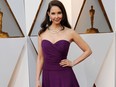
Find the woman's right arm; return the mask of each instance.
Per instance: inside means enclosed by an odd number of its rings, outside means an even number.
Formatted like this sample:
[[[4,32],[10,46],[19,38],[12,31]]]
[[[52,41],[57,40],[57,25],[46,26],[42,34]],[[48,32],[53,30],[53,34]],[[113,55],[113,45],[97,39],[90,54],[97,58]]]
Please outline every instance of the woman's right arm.
[[[40,83],[40,77],[42,70],[44,59],[43,61],[43,56],[41,44],[42,41],[40,36],[38,36],[38,54],[36,68],[36,87],[42,87]]]

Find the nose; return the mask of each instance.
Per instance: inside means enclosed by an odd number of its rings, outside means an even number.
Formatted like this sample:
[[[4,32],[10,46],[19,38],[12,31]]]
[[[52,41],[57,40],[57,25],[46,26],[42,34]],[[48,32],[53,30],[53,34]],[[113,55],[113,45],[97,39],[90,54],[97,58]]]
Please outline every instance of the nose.
[[[57,15],[56,13],[55,18],[58,18],[58,14]]]

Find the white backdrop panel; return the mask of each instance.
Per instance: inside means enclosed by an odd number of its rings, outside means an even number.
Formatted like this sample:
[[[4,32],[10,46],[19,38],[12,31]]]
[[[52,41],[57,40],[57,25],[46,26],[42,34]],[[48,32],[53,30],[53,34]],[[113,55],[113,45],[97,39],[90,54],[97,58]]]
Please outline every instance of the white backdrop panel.
[[[114,31],[115,29],[115,0],[109,1],[111,0],[101,0],[103,4],[105,9],[110,22],[113,29]]]
[[[29,74],[29,81],[30,83],[29,82],[30,87],[35,87],[36,77],[36,69],[37,55],[36,50],[35,50],[31,41],[29,37],[27,40],[28,44],[27,43],[28,51],[28,60]]]
[[[115,33],[116,31],[116,14],[115,16]],[[116,0],[115,1],[115,9],[116,7]],[[115,15],[116,13],[116,8],[115,10]]]
[[[77,19],[78,17],[83,4],[83,2],[86,0],[70,0],[72,1],[71,8],[72,12],[71,10],[72,15],[71,16],[72,22],[71,26],[72,24],[72,28],[74,28],[77,21]]]
[[[27,48],[27,44],[26,42],[23,48],[18,61],[17,62],[16,67],[15,65],[15,70],[14,71],[11,80],[10,78],[10,82],[8,86],[9,87],[30,87],[29,84],[29,78],[28,65],[28,59]]]
[[[26,28],[27,36],[29,32],[34,21],[36,15],[39,8],[39,6],[42,0],[25,0],[25,9],[26,23]]]
[[[25,42],[25,39],[23,38],[7,38],[9,39],[5,38],[7,39],[0,39],[0,60],[1,58],[0,63],[0,87],[7,87],[7,86],[9,82],[13,72],[16,64],[19,58],[20,54]]]
[[[30,37],[36,50],[38,53],[38,36],[36,37]]]
[[[106,56],[105,60],[103,64],[100,72],[97,78],[95,83],[96,85],[96,87],[116,87],[115,84],[115,73],[116,75],[115,70],[115,56],[116,58],[115,53],[115,48],[116,50],[115,45],[116,45],[115,41],[115,37],[114,36],[113,41],[109,50]]]
[[[26,34],[26,32],[25,27],[26,29],[25,22],[25,13],[24,0],[6,0],[8,3],[12,11],[18,22],[18,23],[22,30],[24,34],[25,36]]]

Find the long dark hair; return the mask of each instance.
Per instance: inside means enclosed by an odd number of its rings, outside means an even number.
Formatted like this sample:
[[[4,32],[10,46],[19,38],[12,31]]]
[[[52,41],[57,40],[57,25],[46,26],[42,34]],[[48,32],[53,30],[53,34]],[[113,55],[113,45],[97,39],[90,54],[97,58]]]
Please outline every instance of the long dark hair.
[[[64,27],[65,26],[69,28],[71,28],[71,27],[68,21],[66,11],[63,4],[59,1],[58,0],[54,0],[50,2],[48,6],[48,9],[47,9],[45,18],[41,25],[41,29],[42,28],[39,32],[38,34],[40,35],[42,33],[52,24],[52,20],[51,22],[48,14],[48,11],[49,13],[52,7],[53,6],[57,6],[61,9],[63,16],[63,17],[60,24],[62,24],[60,25]]]

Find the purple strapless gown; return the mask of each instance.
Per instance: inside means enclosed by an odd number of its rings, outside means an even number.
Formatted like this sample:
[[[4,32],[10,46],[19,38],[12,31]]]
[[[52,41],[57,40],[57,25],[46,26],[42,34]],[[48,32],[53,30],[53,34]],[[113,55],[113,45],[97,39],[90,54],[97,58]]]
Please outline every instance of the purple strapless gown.
[[[53,43],[48,40],[44,40],[46,39],[42,40],[42,47],[44,58],[43,70],[42,75],[42,87],[80,87],[73,71],[71,67],[63,67],[59,65],[59,64],[62,59],[66,59],[67,57],[68,52],[70,44],[70,42],[66,40],[60,40],[55,43]]]

